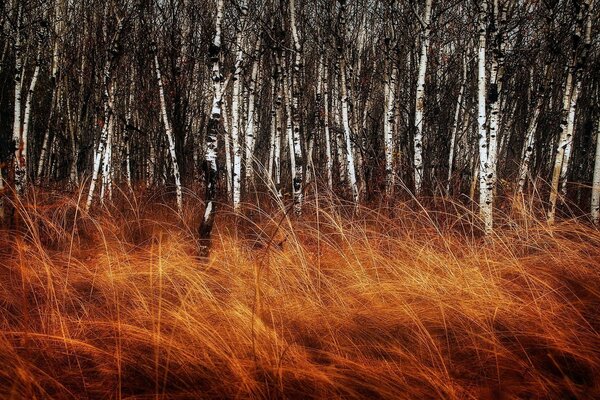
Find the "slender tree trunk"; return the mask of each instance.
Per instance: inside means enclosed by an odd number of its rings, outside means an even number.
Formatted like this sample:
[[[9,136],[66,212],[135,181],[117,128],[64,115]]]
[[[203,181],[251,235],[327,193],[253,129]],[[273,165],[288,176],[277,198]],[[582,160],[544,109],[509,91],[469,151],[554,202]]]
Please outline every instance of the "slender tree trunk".
[[[582,70],[591,41],[591,11],[594,1],[584,0],[577,3],[579,10],[574,30],[574,37],[570,64],[567,68],[567,75],[563,89],[563,102],[561,116],[560,133],[557,145],[552,172],[551,188],[549,200],[548,223],[553,224],[555,220],[556,207],[559,195],[559,184],[562,178],[563,183],[560,187],[562,192],[566,192],[566,175],[568,170],[574,126],[574,121],[578,96],[581,90]],[[578,59],[578,52],[584,28],[585,34],[582,53]]]
[[[227,189],[227,193],[228,197],[233,195],[232,191],[233,177],[232,163],[231,144],[231,131],[228,120],[228,112],[227,101],[224,99],[222,104],[223,126],[224,127],[223,138],[225,153]]]
[[[17,191],[21,194],[25,190],[29,180],[28,161],[29,128],[31,120],[31,112],[33,96],[38,79],[40,68],[40,57],[41,49],[38,47],[38,54],[36,58],[36,63],[26,99],[24,113],[22,130],[21,137],[22,135],[21,144],[21,157],[22,164],[21,168],[24,168],[23,180],[21,181],[22,187],[17,186]]]
[[[432,4],[432,0],[426,0],[425,5],[424,14],[422,20],[422,38],[417,81],[415,114],[414,153],[414,171],[415,193],[418,197],[422,191],[423,169],[423,122],[424,108],[425,82],[429,44],[430,28],[430,19]]]
[[[488,196],[492,202],[491,207],[493,209],[494,195],[496,189],[497,177],[498,143],[499,125],[501,120],[502,92],[504,72],[504,48],[503,31],[504,11],[500,10],[498,0],[493,0],[493,20],[490,25],[494,40],[494,45],[492,55],[490,78],[490,88],[488,94],[488,98],[490,113],[489,118],[488,165],[486,190],[491,190],[492,194]]]
[[[245,150],[245,191],[248,196],[251,188],[254,186],[254,165],[255,128],[256,120],[255,111],[255,106],[257,91],[257,82],[260,63],[260,38],[257,38],[254,50],[252,68],[248,88],[249,94],[248,98],[247,119],[246,131]]]
[[[395,114],[394,108],[395,100],[396,70],[395,63],[391,63],[389,54],[390,50],[386,49],[384,80],[384,120],[383,122],[384,136],[385,170],[385,184],[386,194],[388,197],[393,195],[395,184],[395,175],[393,157],[394,159],[394,148],[393,137]],[[389,64],[395,64],[392,66]]]
[[[119,41],[120,34],[123,28],[123,20],[119,18],[118,22],[117,31],[115,35],[107,46],[102,76],[104,111],[104,118],[99,142],[95,154],[91,181],[85,207],[88,212],[91,206],[100,171],[105,150],[108,142],[110,121],[113,117],[114,95],[111,72],[112,70],[113,58],[116,53],[115,47]],[[107,25],[107,8],[105,8],[104,25],[104,31],[105,41],[107,41],[106,27]]]
[[[108,121],[107,139],[102,162],[102,183],[100,195],[100,201],[102,205],[104,205],[105,197],[108,197],[109,202],[111,202],[113,193],[112,188],[113,178],[112,151],[113,147],[114,125],[114,117],[110,117]]]
[[[216,187],[218,177],[217,162],[217,137],[219,125],[221,118],[221,109],[223,90],[223,77],[221,71],[220,61],[221,53],[221,38],[224,0],[217,0],[216,30],[212,45],[209,50],[209,57],[212,62],[213,99],[210,119],[208,123],[205,148],[205,181],[206,185],[205,206],[204,214],[199,229],[199,254],[202,258],[208,256],[211,243],[211,236],[215,213]]]
[[[19,195],[24,192],[26,176],[26,155],[23,151],[25,147],[23,141],[21,117],[22,79],[23,67],[21,50],[21,24],[22,4],[19,2],[17,13],[17,21],[16,38],[14,46],[15,54],[15,67],[14,80],[15,84],[14,99],[14,111],[12,139],[14,143],[14,187]]]
[[[340,71],[341,109],[342,107],[342,123],[344,135],[344,148],[346,155],[346,170],[348,174],[348,184],[355,206],[359,205],[359,194],[354,159],[354,152],[351,139],[351,133],[349,111],[349,100],[347,83],[345,53],[346,15],[345,16],[346,6],[346,0],[340,0],[340,43],[339,47]]]
[[[244,35],[243,28],[245,17],[245,2],[242,1],[241,10],[242,8],[242,14],[236,37],[236,44],[237,52],[235,64],[235,68],[233,78],[233,88],[231,108],[232,121],[231,130],[231,136],[233,151],[233,174],[232,199],[234,212],[239,213],[241,205],[241,190],[242,176],[241,172],[242,154],[242,147],[240,143],[240,128],[242,124],[240,117],[240,111],[242,107],[240,100],[242,97],[241,77],[243,58],[245,52],[243,43]]]
[[[491,233],[493,228],[493,218],[492,214],[493,200],[493,188],[489,174],[489,144],[487,136],[486,115],[486,96],[487,92],[486,88],[487,84],[486,73],[486,47],[487,15],[487,0],[482,0],[480,5],[479,22],[478,68],[478,103],[479,167],[479,179],[480,189],[479,198],[480,216],[484,224],[484,230],[486,234]]]
[[[458,95],[456,105],[450,138],[450,146],[448,162],[448,176],[446,190],[447,195],[450,195],[454,158],[455,152],[456,138],[459,126],[460,115],[463,104],[463,97],[467,81],[467,71],[468,67],[467,62],[467,56],[465,52],[462,62],[463,66],[462,73],[462,78]]]
[[[597,225],[600,224],[600,118],[597,119],[596,134],[596,143],[595,158],[593,176],[592,190],[591,205],[591,215],[593,223]]]
[[[536,134],[539,118],[544,102],[548,95],[547,87],[545,82],[549,81],[552,71],[548,62],[544,67],[544,82],[541,84],[540,89],[541,93],[537,93],[537,99],[535,102],[528,125],[522,151],[520,167],[519,168],[519,178],[517,190],[519,194],[523,194],[529,171],[529,168],[535,147],[535,132]],[[530,85],[530,95],[533,91],[533,82]],[[531,73],[533,80],[533,67]],[[532,103],[531,99],[529,102]]]
[[[181,215],[183,211],[183,196],[179,166],[176,153],[175,140],[172,128],[168,116],[161,73],[157,54],[154,55],[155,68],[160,100],[161,110],[161,114],[168,142],[175,182],[176,190],[176,200],[179,214]]]
[[[301,144],[300,113],[299,105],[300,91],[299,83],[302,65],[301,61],[302,57],[301,47],[296,24],[296,19],[295,0],[289,0],[290,16],[290,21],[294,50],[294,60],[292,66],[291,82],[292,100],[291,114],[293,129],[293,149],[295,165],[294,168],[295,172],[292,181],[293,187],[294,209],[296,215],[302,214],[303,194],[303,167],[304,163]]]
[[[323,92],[324,96],[323,101],[323,114],[325,151],[325,165],[327,177],[328,190],[333,190],[333,168],[332,157],[331,142],[330,125],[329,102],[329,69],[324,63],[323,84]],[[323,55],[322,60],[325,63],[325,58]]]

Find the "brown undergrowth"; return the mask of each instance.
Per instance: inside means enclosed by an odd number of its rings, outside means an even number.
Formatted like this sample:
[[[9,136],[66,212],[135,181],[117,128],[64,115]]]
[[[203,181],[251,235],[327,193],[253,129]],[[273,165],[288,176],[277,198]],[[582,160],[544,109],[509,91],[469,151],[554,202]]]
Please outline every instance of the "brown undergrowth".
[[[484,239],[477,233],[475,216],[459,204],[447,201],[433,208],[399,203],[390,208],[361,209],[356,216],[330,199],[308,198],[304,219],[288,217],[281,211],[250,210],[247,217],[236,219],[221,210],[209,263],[196,260],[194,232],[199,205],[189,204],[181,218],[157,199],[122,201],[119,207],[87,214],[77,206],[79,199],[46,193],[21,210],[20,230],[0,232],[0,398],[76,399],[117,398],[145,399],[242,398],[533,399],[600,398],[600,232],[583,221],[568,219],[550,228],[523,203],[514,200],[498,220],[499,227],[493,237]]]

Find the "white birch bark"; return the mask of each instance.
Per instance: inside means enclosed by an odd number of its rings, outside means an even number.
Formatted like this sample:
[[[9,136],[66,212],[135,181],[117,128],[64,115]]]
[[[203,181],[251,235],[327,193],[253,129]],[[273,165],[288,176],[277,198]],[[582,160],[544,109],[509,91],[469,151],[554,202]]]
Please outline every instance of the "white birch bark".
[[[15,85],[14,98],[14,106],[12,139],[14,143],[14,183],[17,194],[22,194],[24,190],[24,184],[26,177],[26,159],[23,153],[23,142],[21,118],[21,108],[22,86],[23,85],[22,76],[23,71],[21,41],[21,22],[22,4],[19,2],[17,13],[17,19],[16,38],[14,46],[15,54],[15,68],[14,81]]]
[[[20,189],[17,185],[17,190],[20,194],[24,191],[28,183],[28,154],[29,132],[29,128],[31,120],[31,110],[34,91],[37,83],[40,69],[40,55],[41,49],[38,48],[38,53],[34,70],[27,94],[24,111],[22,131],[21,134],[22,137],[21,142],[21,158],[23,165],[24,171],[21,182],[22,187]]]
[[[283,113],[283,83],[279,81],[278,93],[276,103],[276,127],[275,131],[274,152],[274,178],[275,188],[278,196],[282,196],[281,189],[281,157]]]
[[[245,188],[247,196],[250,192],[250,190],[254,185],[254,156],[256,115],[255,117],[255,106],[257,90],[257,84],[260,61],[260,38],[257,38],[254,50],[252,67],[248,89],[247,126],[246,124],[245,141]]]
[[[578,96],[581,90],[581,73],[591,41],[591,12],[594,2],[590,0],[584,1],[579,4],[579,10],[573,34],[580,40],[572,40],[573,45],[570,64],[567,68],[567,75],[563,89],[563,100],[561,116],[560,131],[552,171],[552,176],[549,200],[548,223],[553,224],[555,220],[556,208],[559,196],[559,183],[561,192],[566,192],[566,177],[568,170],[574,126],[574,121]],[[583,42],[584,49],[578,57],[579,44],[582,35],[585,35]]]
[[[489,176],[489,144],[487,136],[486,115],[486,87],[487,83],[486,74],[486,47],[487,15],[487,0],[482,0],[480,5],[479,22],[478,66],[478,125],[479,147],[479,182],[480,186],[479,197],[480,216],[484,224],[484,233],[491,234],[493,227],[493,214],[492,216],[493,190]]]
[[[359,195],[354,158],[354,152],[351,139],[351,132],[349,112],[349,102],[345,54],[346,20],[346,0],[340,0],[340,42],[339,49],[341,102],[342,114],[342,122],[344,137],[344,146],[346,165],[346,169],[348,176],[348,186],[351,192],[355,206],[358,206],[359,200]]]
[[[567,193],[567,175],[570,164],[570,159],[572,148],[574,131],[577,101],[580,95],[582,83],[580,79],[575,86],[571,96],[567,120],[566,137],[566,143],[564,148],[563,161],[561,166],[560,179],[560,195],[564,197]]]
[[[348,97],[346,83],[345,63],[342,58],[341,65],[341,86],[342,122],[343,126],[346,158],[345,156],[347,165],[346,170],[348,174],[348,184],[351,191],[353,200],[356,206],[359,204],[359,195],[354,160],[354,156],[351,138],[351,133],[349,120],[348,101]]]
[[[211,236],[215,213],[216,187],[218,175],[217,164],[217,137],[218,129],[221,118],[221,110],[223,91],[223,79],[220,62],[222,41],[222,25],[224,0],[217,0],[217,8],[215,25],[216,30],[212,45],[209,50],[209,56],[212,62],[213,99],[212,103],[211,114],[208,124],[205,147],[205,178],[206,189],[204,214],[198,230],[199,238],[199,255],[202,257],[208,257],[211,241]]]
[[[50,128],[55,106],[55,101],[57,96],[57,92],[60,88],[57,81],[58,77],[58,66],[59,44],[60,39],[63,33],[63,21],[64,19],[61,7],[64,7],[63,1],[56,0],[54,7],[54,35],[55,37],[52,55],[50,79],[52,88],[52,93],[50,103],[50,114],[48,118],[47,127],[45,131],[35,176],[37,181],[41,179],[46,161],[49,146]]]
[[[425,82],[430,35],[430,19],[432,4],[432,0],[426,0],[423,17],[421,21],[422,25],[422,38],[417,81],[415,114],[414,153],[414,172],[415,194],[420,195],[422,191],[423,167],[423,122],[424,108]]]
[[[231,133],[228,117],[228,111],[227,102],[224,98],[222,105],[222,110],[224,131],[223,135],[224,139],[225,159],[226,163],[226,170],[227,192],[228,196],[232,196],[233,173],[232,166],[231,141],[230,137]]]
[[[113,174],[112,163],[113,136],[114,130],[114,118],[110,117],[108,121],[107,139],[102,162],[102,184],[100,194],[100,201],[103,206],[105,203],[105,198],[108,197],[108,201],[112,201],[112,184],[113,180],[112,178]]]
[[[529,166],[534,149],[534,141],[538,123],[539,116],[541,112],[542,102],[540,97],[536,103],[534,110],[528,125],[519,171],[518,193],[522,194],[523,193],[529,170]]]
[[[397,69],[395,65],[390,67],[390,58],[388,54],[385,59],[384,96],[384,120],[383,122],[384,136],[385,170],[385,184],[386,194],[388,197],[393,195],[395,184],[395,177],[393,160],[394,154],[394,149],[393,136],[395,116],[394,106],[395,102],[395,97],[396,73]],[[388,53],[389,55],[389,49],[386,49]]]
[[[600,117],[597,121],[596,132],[596,141],[595,160],[594,165],[592,185],[591,208],[591,216],[593,223],[597,225],[600,224]]]
[[[290,23],[294,48],[294,59],[292,67],[291,85],[292,97],[291,114],[293,129],[292,133],[293,149],[295,166],[292,180],[294,204],[294,210],[296,215],[300,215],[302,211],[303,195],[302,191],[303,179],[303,166],[304,162],[301,145],[300,131],[300,117],[299,102],[300,92],[299,83],[302,53],[296,22],[295,0],[289,0],[290,16]]]
[[[183,194],[179,166],[176,154],[175,140],[172,128],[168,116],[164,92],[164,87],[160,70],[158,56],[156,53],[154,57],[156,77],[158,86],[161,109],[161,114],[168,142],[174,177],[176,190],[176,194],[177,208],[180,215],[183,213]]]
[[[231,107],[232,122],[231,127],[231,137],[233,152],[233,171],[232,200],[234,212],[239,213],[241,206],[241,187],[242,177],[241,173],[242,153],[242,147],[240,143],[240,128],[242,124],[240,117],[240,112],[242,105],[240,102],[242,96],[241,77],[242,67],[244,52],[244,46],[243,42],[244,36],[243,28],[245,17],[245,2],[242,1],[241,9],[242,13],[236,36],[236,46],[237,50],[233,80],[233,89]]]
[[[325,150],[325,165],[327,177],[327,183],[329,191],[333,189],[333,171],[332,156],[331,143],[330,126],[329,103],[329,68],[326,68],[324,64],[323,66],[325,70],[323,74],[323,114]],[[325,63],[325,59],[323,56],[323,63]]]
[[[133,79],[131,80],[129,90],[130,90],[129,97],[127,105],[126,117],[126,121],[123,134],[125,167],[126,182],[130,190],[132,190],[132,184],[131,161],[131,138],[129,134],[129,130],[133,124],[132,117],[132,109],[134,98],[134,90],[135,88]]]
[[[104,118],[99,142],[95,151],[92,176],[85,206],[85,210],[88,212],[91,206],[101,167],[104,154],[108,140],[110,121],[113,117],[114,91],[112,87],[112,80],[111,73],[113,57],[115,53],[114,48],[119,39],[123,26],[123,20],[118,18],[117,31],[115,35],[107,46],[105,57],[105,62],[102,75],[103,86]],[[107,21],[107,7],[105,7],[104,25],[103,29],[106,42],[107,39],[106,29]]]
[[[446,194],[450,196],[451,183],[452,179],[454,159],[456,142],[456,138],[459,126],[460,115],[463,105],[463,97],[467,81],[467,71],[468,67],[467,62],[467,56],[464,52],[462,59],[462,76],[458,95],[456,105],[453,122],[451,129],[450,140],[450,145],[448,161],[448,175],[446,189]]]
[[[504,70],[504,48],[503,31],[504,11],[500,11],[498,0],[493,0],[493,15],[492,32],[494,35],[494,45],[492,56],[490,78],[490,89],[488,93],[489,106],[490,110],[489,120],[488,145],[488,165],[486,190],[494,192],[489,196],[493,209],[493,195],[496,189],[497,175],[498,143],[499,129],[499,125],[501,118],[502,93]],[[501,20],[498,19],[501,14]]]
[[[276,86],[274,74],[272,74],[271,79],[270,85],[271,85],[270,91],[271,97],[271,107],[270,114],[271,118],[270,125],[269,148],[269,154],[267,168],[267,182],[271,182],[273,178],[273,167],[275,151],[275,141],[277,120],[275,103],[276,103],[275,96],[276,98]]]

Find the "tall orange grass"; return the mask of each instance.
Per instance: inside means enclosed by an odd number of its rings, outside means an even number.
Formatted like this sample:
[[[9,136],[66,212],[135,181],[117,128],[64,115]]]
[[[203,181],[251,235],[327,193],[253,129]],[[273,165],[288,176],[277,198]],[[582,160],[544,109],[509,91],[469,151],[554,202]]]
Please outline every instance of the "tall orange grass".
[[[78,207],[79,199],[46,193],[19,209],[21,226],[18,232],[1,231],[0,245],[0,398],[67,399],[128,398],[132,399],[261,398],[531,399],[600,398],[600,231],[572,218],[549,228],[524,201],[508,199],[495,234],[488,238],[479,237],[475,215],[458,203],[446,201],[431,207],[402,203],[347,213],[342,203],[320,197],[309,200],[304,220],[289,218],[282,209],[250,210],[246,218],[235,218],[222,211],[217,223],[212,252],[207,263],[196,260],[194,235],[198,205],[192,199],[182,217],[157,200],[130,196],[118,206],[88,214]]]

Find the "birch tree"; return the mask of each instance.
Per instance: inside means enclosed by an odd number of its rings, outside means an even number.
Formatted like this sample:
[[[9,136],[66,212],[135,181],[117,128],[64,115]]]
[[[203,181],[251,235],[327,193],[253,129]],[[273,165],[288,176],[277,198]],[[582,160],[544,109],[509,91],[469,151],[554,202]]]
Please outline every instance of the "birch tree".
[[[563,195],[566,190],[566,175],[568,170],[574,127],[574,121],[578,97],[581,90],[582,75],[582,69],[585,62],[586,51],[590,44],[591,38],[591,10],[593,6],[593,0],[577,0],[575,4],[578,11],[573,30],[573,36],[570,63],[567,67],[567,73],[563,88],[563,96],[560,129],[552,171],[552,176],[549,201],[548,220],[550,224],[554,223],[557,203],[559,195],[559,185],[562,179],[563,185],[562,189]],[[585,34],[583,54],[579,57],[581,38]]]
[[[431,11],[432,5],[432,0],[426,0],[422,19],[419,16],[419,21],[421,25],[421,48],[419,60],[417,83],[416,99],[414,123],[415,123],[414,144],[414,172],[415,194],[420,195],[422,190],[423,168],[423,120],[424,110],[425,82],[427,63],[429,44]]]
[[[294,54],[292,68],[291,80],[292,102],[291,107],[293,154],[294,160],[292,183],[293,188],[294,208],[296,215],[300,215],[302,211],[303,194],[302,190],[303,178],[303,165],[304,163],[300,138],[300,118],[299,101],[300,93],[299,82],[302,63],[302,51],[296,23],[296,19],[295,0],[289,0],[290,24],[292,35]]]
[[[208,122],[207,132],[205,144],[205,167],[204,165],[206,191],[205,198],[205,207],[204,214],[199,229],[199,255],[202,257],[207,257],[210,249],[212,228],[213,228],[216,206],[215,202],[216,198],[216,187],[218,175],[217,164],[217,136],[222,112],[221,107],[223,91],[223,78],[220,61],[222,41],[222,22],[223,16],[224,0],[217,0],[217,6],[215,22],[215,33],[211,47],[210,46],[208,56],[212,64],[213,97],[210,118]]]
[[[480,216],[484,224],[484,230],[486,234],[491,233],[493,228],[493,218],[492,214],[493,200],[493,191],[492,180],[493,174],[490,170],[490,160],[489,155],[490,147],[486,123],[487,122],[486,105],[487,84],[486,69],[487,29],[487,0],[482,0],[479,5],[478,30],[479,34],[478,49],[478,102],[478,128],[479,150],[479,183],[480,187],[479,196],[479,200]]]
[[[595,157],[593,173],[592,187],[591,208],[591,215],[593,223],[597,225],[600,224],[600,118],[597,118],[596,125],[596,140]]]
[[[179,166],[176,153],[175,140],[167,111],[163,84],[158,57],[156,51],[154,55],[155,70],[160,102],[162,120],[165,128],[165,132],[167,137],[173,172],[175,182],[177,207],[179,214],[181,215],[183,211],[183,196]]]
[[[25,138],[23,136],[21,120],[21,107],[22,87],[23,83],[22,78],[23,68],[21,43],[22,39],[22,3],[19,2],[17,8],[15,42],[14,47],[15,59],[14,82],[14,104],[13,123],[12,138],[14,145],[14,165],[13,163],[15,191],[19,194],[23,194],[25,187],[27,174],[26,149],[24,142]]]
[[[345,159],[347,164],[346,170],[348,174],[348,184],[351,191],[354,204],[358,206],[359,200],[359,196],[354,159],[354,153],[351,138],[351,132],[349,116],[349,99],[346,78],[346,65],[344,51],[346,28],[346,4],[345,0],[340,0],[340,42],[339,46],[340,70],[341,101],[342,109],[342,120],[344,135],[344,148],[346,155]]]

